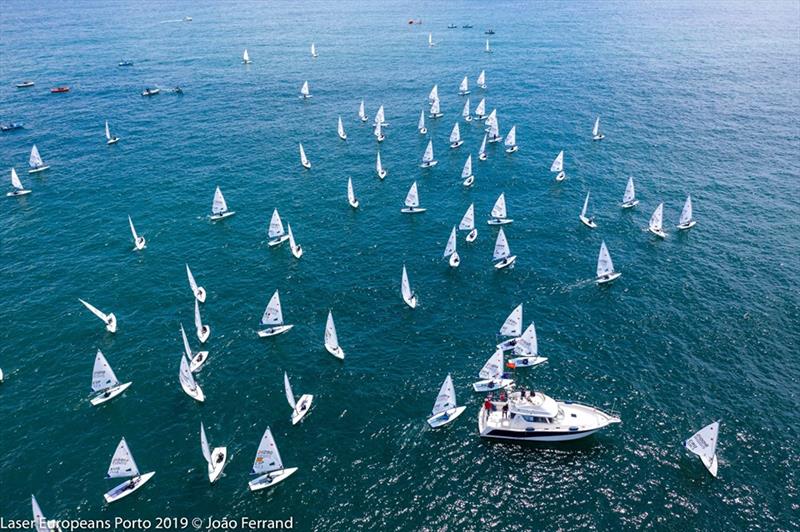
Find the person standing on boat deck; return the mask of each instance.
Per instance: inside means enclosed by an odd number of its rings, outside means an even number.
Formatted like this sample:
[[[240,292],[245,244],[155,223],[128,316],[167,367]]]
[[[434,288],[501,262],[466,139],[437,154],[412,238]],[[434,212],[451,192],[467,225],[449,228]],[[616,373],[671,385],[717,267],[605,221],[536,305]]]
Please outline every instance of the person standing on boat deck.
[[[484,406],[484,407],[487,411],[491,411],[492,409],[492,396],[490,395],[485,399]]]
[[[502,417],[503,419],[507,419],[508,417],[508,409],[509,411],[508,403],[505,403],[502,409]]]

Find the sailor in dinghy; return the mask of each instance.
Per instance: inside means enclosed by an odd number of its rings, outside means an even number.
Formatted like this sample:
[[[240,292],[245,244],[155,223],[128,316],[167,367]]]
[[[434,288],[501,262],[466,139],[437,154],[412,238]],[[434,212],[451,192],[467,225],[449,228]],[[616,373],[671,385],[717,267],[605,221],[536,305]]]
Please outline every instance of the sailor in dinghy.
[[[284,323],[281,303],[278,289],[276,290],[269,302],[261,319],[261,325],[267,325],[267,328],[257,332],[258,336],[262,338],[274,336],[287,332],[294,326],[285,324]]]
[[[210,217],[211,221],[218,221],[234,215],[236,211],[230,211],[223,195],[219,187],[217,185],[212,203],[212,213]]]
[[[497,348],[503,351],[513,350],[518,342],[521,338],[523,318],[523,304],[518,304],[507,317],[499,331],[499,336],[507,337],[507,339],[497,345]]]
[[[359,206],[359,202],[355,195],[352,182],[352,178],[348,177],[347,192],[348,203],[353,209],[357,209]]]
[[[464,231],[469,231],[464,241],[470,243],[475,241],[478,233],[474,223],[474,204],[471,204],[460,221],[458,229]]]
[[[460,147],[463,143],[463,140],[461,139],[459,123],[457,121],[454,125],[449,138],[450,142],[450,147],[453,149]]]
[[[182,353],[179,371],[179,381],[184,392],[190,397],[201,403],[204,402],[205,398],[204,393],[191,372],[189,363],[184,353]]]
[[[602,241],[597,263],[595,282],[599,285],[609,283],[620,277],[622,274],[614,270],[614,266],[606,245],[604,241]]]
[[[437,428],[445,425],[451,422],[461,415],[465,410],[466,406],[458,406],[452,379],[449,373],[441,387],[430,416],[427,421],[432,428]]]
[[[129,495],[140,488],[154,476],[154,471],[143,474],[140,474],[138,467],[129,449],[124,436],[119,443],[112,458],[106,477],[106,479],[119,478],[131,478],[104,494],[104,498],[107,503],[111,503],[119,500]]]
[[[305,169],[309,169],[311,168],[311,164],[307,157],[306,156],[302,143],[299,143],[299,151],[301,160],[301,164]]]
[[[244,49],[244,51],[242,57],[242,63],[248,65],[252,63],[247,49]]]
[[[102,352],[98,349],[94,363],[91,388],[97,394],[90,399],[91,406],[96,406],[106,402],[123,393],[133,382],[120,383],[113,370]]]
[[[491,217],[487,222],[488,225],[504,225],[512,223],[513,219],[508,218],[507,213],[506,201],[504,193],[501,193],[494,205],[491,212]]]
[[[120,139],[120,138],[111,134],[108,121],[106,119],[105,124],[105,137],[107,141],[107,145],[112,145],[117,143]]]
[[[479,151],[478,157],[479,161],[485,161],[489,158],[488,157],[486,150],[486,146],[488,138],[488,134],[485,133]]]
[[[377,152],[376,159],[376,172],[379,178],[382,180],[385,178],[388,172],[387,171],[382,165],[380,154],[380,152]]]
[[[196,333],[198,338],[201,343],[205,343],[208,339],[211,331],[210,326],[202,323],[199,307],[199,302],[195,297],[194,304],[194,317],[196,328]]]
[[[510,154],[518,151],[518,146],[516,142],[516,125],[514,125],[509,131],[504,142],[506,148],[505,152]]]
[[[347,139],[347,136],[345,131],[341,117],[340,115],[338,118],[337,131],[337,133],[340,139],[344,141],[348,140]]]
[[[457,268],[460,263],[460,258],[456,250],[456,245],[457,240],[456,235],[456,227],[454,226],[449,237],[443,256],[445,259],[449,258],[449,266],[452,268]]]
[[[480,380],[473,383],[473,388],[475,392],[487,392],[506,388],[512,385],[514,381],[506,376],[503,372],[503,351],[498,348],[487,361],[479,373]]]
[[[312,98],[312,96],[310,93],[308,81],[304,81],[300,91],[300,98],[304,100],[306,100]]]
[[[50,166],[45,164],[39,153],[37,146],[34,144],[32,147],[29,159],[29,166],[30,168],[28,172],[29,174],[38,173],[46,170],[50,168]]]
[[[502,227],[501,226],[497,237],[493,255],[494,267],[499,270],[513,265],[517,257],[511,254],[510,249]]]
[[[474,183],[475,177],[472,170],[472,158],[470,153],[467,159],[462,170],[461,177],[463,186],[468,187],[472,186]]]
[[[274,209],[268,230],[268,238],[269,236],[268,246],[273,247],[278,246],[289,239],[288,234],[285,233],[282,221],[278,212],[277,209]]]
[[[478,87],[485,90],[487,88],[485,70],[482,70],[479,75],[477,79],[476,83]]]
[[[693,206],[691,196],[689,195],[686,200],[684,205],[680,216],[679,223],[676,227],[680,230],[687,230],[695,226],[696,222],[693,218]]]
[[[295,425],[303,419],[310,410],[313,403],[314,396],[310,394],[304,394],[296,401],[289,381],[288,374],[284,371],[284,387],[287,400],[292,409],[291,419],[292,425]]]
[[[685,441],[685,448],[699,457],[706,468],[715,479],[718,472],[718,461],[716,451],[720,421],[716,421],[697,432],[692,437]]]
[[[143,250],[146,246],[146,241],[144,237],[137,234],[135,227],[130,216],[128,216],[129,224],[130,229],[132,234],[135,246],[133,249],[135,251],[139,251]]]
[[[417,182],[415,181],[411,186],[404,201],[405,207],[401,208],[401,213],[412,214],[425,212],[426,209],[420,207],[419,197],[418,193]]]
[[[434,159],[434,153],[433,149],[432,140],[430,140],[423,155],[422,162],[420,166],[422,168],[430,168],[438,164],[438,161]]]
[[[464,106],[462,110],[462,116],[464,120],[464,121],[468,123],[472,121],[472,118],[470,114],[470,100],[471,99],[467,98],[464,104]]]
[[[539,356],[538,351],[538,344],[535,326],[534,322],[531,323],[519,339],[514,346],[514,353],[515,357],[508,360],[507,365],[510,368],[531,367],[542,364],[549,359]]]
[[[666,234],[663,230],[663,210],[664,204],[660,203],[653,213],[649,221],[648,230],[654,235],[662,239],[666,238]]]
[[[287,231],[290,248],[292,254],[296,259],[300,259],[303,254],[303,249],[300,245],[296,243],[294,237],[291,227],[291,225],[287,223]]]
[[[417,128],[420,134],[423,135],[427,134],[427,129],[425,125],[425,115],[424,110],[425,109],[421,110]]]
[[[27,195],[31,193],[31,190],[25,189],[22,184],[14,168],[12,166],[11,171],[11,183],[14,190],[6,194],[7,197],[14,197]]]
[[[557,174],[555,178],[557,182],[563,181],[566,177],[564,170],[563,162],[564,158],[564,151],[562,150],[557,156],[551,165],[550,172],[556,172]]]
[[[201,422],[200,429],[201,447],[202,453],[207,463],[207,469],[209,481],[212,484],[216,482],[222,473],[226,464],[227,458],[227,447],[217,447],[210,451],[210,449],[202,421]]]
[[[638,205],[639,201],[635,197],[635,191],[633,179],[632,177],[629,177],[624,194],[621,206],[622,208],[627,209],[631,208]]]
[[[598,116],[594,124],[592,132],[592,141],[598,141],[604,139],[605,135],[600,132],[600,117]]]
[[[365,104],[363,99],[362,98],[359,108],[358,115],[361,122],[367,122],[368,118],[365,112]]]
[[[200,303],[204,303],[206,299],[206,290],[202,286],[198,286],[192,273],[189,267],[186,263],[186,270],[189,283],[191,289],[194,296]]]
[[[112,334],[116,332],[117,328],[117,321],[115,315],[112,313],[106,314],[102,312],[92,305],[85,301],[79,298],[79,301],[89,310],[96,316],[102,320],[106,325],[106,330]]]
[[[464,76],[459,86],[459,95],[464,96],[464,95],[468,95],[470,93],[469,86],[468,77]]]
[[[375,124],[373,133],[376,138],[377,142],[382,142],[386,138],[382,131],[382,126],[380,122],[376,122]]]

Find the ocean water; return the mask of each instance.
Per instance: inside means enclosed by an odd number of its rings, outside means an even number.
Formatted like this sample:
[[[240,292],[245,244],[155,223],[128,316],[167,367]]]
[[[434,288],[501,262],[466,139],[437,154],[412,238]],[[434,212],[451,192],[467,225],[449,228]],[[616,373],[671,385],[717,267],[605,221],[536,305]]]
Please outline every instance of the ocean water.
[[[0,135],[0,166],[15,167],[33,195],[0,201],[0,362],[7,379],[0,387],[0,517],[29,518],[32,492],[49,518],[292,517],[299,530],[797,529],[800,525],[799,311],[800,43],[798,2],[352,2],[31,2],[4,0],[0,9],[0,121],[25,121],[25,130]],[[480,440],[475,419],[482,398],[469,387],[494,345],[502,320],[520,302],[527,322],[535,319],[545,366],[516,373],[521,384],[620,413],[623,422],[581,442],[555,445],[521,445]],[[520,151],[510,156],[490,145],[488,162],[475,162],[476,185],[465,191],[458,178],[468,152],[476,156],[483,128],[461,123],[465,145],[449,150],[447,136],[464,103],[456,88],[465,74],[472,84],[482,68],[489,86],[470,95],[473,108],[484,95],[504,134],[515,123]],[[197,377],[208,399],[200,406],[179,387],[180,322],[191,332],[193,303],[184,272],[186,261],[209,294],[201,313],[212,329],[209,362]],[[108,463],[121,436],[125,436],[142,471],[158,472],[148,486],[113,506],[103,504]],[[259,438],[271,425],[285,464],[300,471],[274,489],[252,494],[246,486]],[[122,380],[134,382],[124,396],[96,409],[87,403],[95,350],[102,349]],[[505,230],[518,264],[513,270],[493,271],[491,257],[496,231],[483,223],[499,193],[505,191],[513,224]],[[719,479],[713,479],[681,445],[695,430],[721,418]],[[424,421],[448,371],[467,412],[448,427],[434,431]],[[474,201],[479,237],[472,246],[459,239],[462,266],[453,272],[440,257],[450,230]],[[355,114],[363,97],[370,118],[383,103],[390,126],[380,152],[390,175],[381,183],[374,174],[376,141]],[[218,484],[208,485],[197,434],[202,419],[212,445],[227,445],[231,460]],[[274,290],[279,288],[290,333],[267,341],[255,337],[260,315]],[[276,207],[306,251],[301,261],[266,245],[266,228]],[[316,406],[303,423],[292,427],[281,383],[287,370],[297,393],[314,393]],[[591,283],[601,239],[606,241],[622,279],[603,289]],[[429,123],[429,137],[416,133],[417,118],[432,85],[438,82],[444,118]],[[346,359],[343,363],[324,352],[322,338],[327,310],[332,308]],[[206,219],[217,184],[237,216],[215,225]],[[116,314],[120,330],[112,336],[76,300],[80,297]],[[663,201],[668,239],[656,241],[644,231],[651,211]],[[406,264],[421,305],[411,312],[399,297],[401,265]],[[680,235],[674,228],[685,197],[692,193],[698,226]],[[418,181],[424,214],[408,217],[398,211],[412,181]],[[34,177],[23,171],[33,142],[52,169]],[[628,177],[633,175],[641,204],[628,212],[618,206]],[[576,219],[587,190],[599,228],[590,232]],[[562,148],[569,180],[557,185],[547,169]],[[428,138],[433,138],[439,165],[428,171],[417,167]],[[126,215],[149,241],[146,251],[133,253]],[[144,86],[183,87],[185,94],[141,98]],[[351,211],[344,194],[351,176],[362,207]],[[589,130],[599,114],[607,139],[592,143]],[[109,148],[103,141],[104,120],[123,141]],[[302,170],[296,143],[303,142],[314,168]],[[296,95],[306,79],[315,97],[304,103]],[[349,135],[344,143],[335,134],[339,114]],[[57,83],[71,86],[70,94],[50,95]],[[37,81],[31,90],[13,88],[23,78]],[[474,23],[474,29],[446,29],[447,23]],[[494,54],[482,52],[488,26]],[[320,55],[312,61],[307,48],[314,40]],[[239,62],[248,47],[254,64]],[[438,46],[426,46],[429,30]]]

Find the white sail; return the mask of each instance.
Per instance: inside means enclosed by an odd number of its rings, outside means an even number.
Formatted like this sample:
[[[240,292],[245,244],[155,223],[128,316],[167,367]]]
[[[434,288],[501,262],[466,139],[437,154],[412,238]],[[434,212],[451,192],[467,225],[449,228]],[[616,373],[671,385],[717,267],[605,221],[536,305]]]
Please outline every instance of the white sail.
[[[334,321],[332,314],[332,311],[329,310],[327,318],[325,331],[324,342],[327,345],[335,349],[339,347],[339,343]]]
[[[500,330],[500,334],[504,336],[517,337],[521,336],[522,328],[523,306],[521,303],[507,317]]]
[[[356,198],[355,197],[354,191],[351,178],[348,178],[347,191],[347,195],[349,203],[355,203]]]
[[[468,78],[466,75],[462,80],[459,87],[459,92],[464,93],[468,92]]]
[[[299,143],[299,151],[301,160],[301,164],[304,166],[308,166],[309,163],[304,150],[302,143]]]
[[[317,57],[318,53],[317,55],[315,44],[316,43],[311,43],[310,50],[312,58],[313,57]]]
[[[137,242],[139,237],[135,229],[134,225],[130,216],[128,216],[130,229],[135,243],[136,242]]]
[[[434,101],[439,99],[438,92],[438,84],[434,85],[430,92],[428,96],[428,98],[431,103]]]
[[[705,427],[693,435],[692,437],[685,441],[685,445],[686,449],[700,457],[704,464],[715,477],[717,473],[716,446],[717,446],[719,427],[719,420]]]
[[[493,256],[494,260],[504,259],[510,255],[510,249],[506,238],[504,232],[502,228],[500,228],[496,241]]]
[[[467,98],[464,104],[462,111],[462,117],[466,119],[470,117],[470,102],[469,98]]]
[[[471,204],[465,213],[459,225],[459,230],[466,230],[470,231],[475,228],[474,219],[474,204]]]
[[[650,228],[655,231],[661,231],[663,224],[663,203],[658,205],[658,206],[651,216],[649,223]]]
[[[415,207],[413,208],[419,207],[419,203],[418,190],[416,180],[411,186],[408,192],[404,203],[406,207]]]
[[[491,133],[493,130],[498,128],[497,112],[495,108],[491,113],[490,113],[485,122],[486,130]]]
[[[212,214],[217,215],[223,214],[228,211],[227,205],[223,195],[219,187],[216,187],[212,205]]]
[[[55,530],[61,530],[57,528],[55,529],[49,527],[46,519],[34,495],[31,496],[34,525],[37,532],[52,532]]]
[[[602,241],[600,250],[598,258],[597,267],[596,271],[597,277],[600,277],[614,273],[614,268],[613,263],[606,245],[604,241]]]
[[[597,117],[593,127],[592,134],[593,136],[597,136],[599,132],[600,121],[600,117]]]
[[[633,202],[635,198],[635,191],[633,179],[632,177],[629,177],[626,187],[623,199],[623,203],[627,204]]]
[[[454,226],[452,230],[445,249],[443,257],[446,258],[456,252],[456,227]]]
[[[379,122],[382,124],[386,123],[385,122],[385,114],[384,107],[385,106],[381,105],[378,110],[375,116],[375,123]]]
[[[285,371],[284,376],[284,385],[286,397],[289,404],[293,410],[296,408],[296,403],[287,373]]]
[[[184,327],[183,327],[182,322],[180,326],[181,330],[182,338],[184,348],[184,352],[187,359],[191,360],[193,356]]]
[[[501,193],[494,205],[491,212],[491,217],[496,218],[503,219],[507,217],[507,213],[506,204],[504,193]]]
[[[477,85],[481,87],[484,87],[486,83],[485,74],[485,70],[482,70],[479,75],[477,79]]]
[[[491,52],[489,40],[490,39],[486,39],[485,44],[485,52]]]
[[[199,307],[199,301],[195,298],[194,304],[195,302],[194,318],[198,336],[200,336],[203,328]]]
[[[304,81],[300,91],[302,96],[306,96],[306,97],[310,95],[309,86],[308,81]]]
[[[11,182],[13,187],[18,190],[24,190],[23,186],[14,168],[12,166],[11,173]]]
[[[382,174],[383,173],[383,169],[380,154],[380,152],[378,152],[376,158],[376,170],[378,174]]]
[[[432,102],[430,110],[430,113],[435,116],[440,114],[441,113],[440,108],[440,100],[437,98]]]
[[[189,390],[195,391],[198,387],[197,384],[190,369],[190,365],[189,362],[185,356],[181,356],[181,361],[179,373],[179,379],[183,387]]]
[[[107,140],[111,140],[111,138],[112,138],[110,133],[109,124],[107,120],[105,122],[105,135]]]
[[[484,116],[485,114],[486,105],[485,98],[483,98],[479,103],[475,109],[475,114],[478,116]]]
[[[288,239],[290,247],[294,254],[294,250],[298,248],[297,247],[295,239],[292,231],[291,226],[288,222],[287,225],[287,233],[289,238]]]
[[[487,134],[485,134],[480,147],[479,152],[479,156],[483,155],[484,157],[486,156],[486,152]]]
[[[98,309],[92,305],[85,301],[79,298],[79,301],[89,310],[96,316],[105,322],[107,322],[109,317]]]
[[[469,154],[467,159],[462,170],[462,174],[461,175],[462,179],[466,179],[472,175],[472,161],[471,154]]]
[[[282,309],[278,290],[277,289],[269,301],[261,320],[261,324],[266,325],[279,325],[283,324],[283,320]]]
[[[358,114],[359,118],[363,121],[367,119],[365,111],[365,104],[363,98],[360,103]]]
[[[519,356],[534,356],[538,355],[538,342],[534,322],[531,323],[514,346],[514,353]]]
[[[429,46],[433,46],[434,45],[432,37],[432,33],[429,33],[428,38],[428,42]]]
[[[193,293],[196,294],[198,290],[198,286],[189,267],[187,263],[186,265],[186,270],[189,283]]]
[[[507,148],[510,148],[516,146],[516,125],[514,125],[509,131],[507,135],[504,143]]]
[[[374,131],[373,133],[376,138],[380,140],[383,136],[382,130],[382,126],[381,122],[376,122],[374,125]]]
[[[203,455],[208,464],[212,464],[212,459],[208,442],[202,421],[201,422],[200,433],[201,443],[201,447]]]
[[[95,393],[115,386],[119,384],[119,382],[113,370],[100,350],[98,350],[96,356],[93,370],[92,381],[92,389]]]
[[[564,151],[562,150],[557,156],[553,162],[550,169],[551,172],[559,172],[563,171],[563,167]]]
[[[681,213],[679,221],[680,225],[685,225],[692,221],[693,214],[693,210],[691,196],[689,195],[686,200]]]
[[[264,474],[283,469],[283,464],[272,434],[269,426],[262,437],[252,469],[252,474]]]
[[[452,375],[448,374],[440,390],[431,413],[432,417],[436,415],[456,407],[457,405],[455,391],[451,376]]]
[[[588,208],[588,204],[590,196],[590,192],[587,191],[587,194],[584,202],[583,205],[580,216],[582,217],[586,217],[587,212]]]
[[[413,294],[411,290],[406,268],[404,264],[403,266],[401,282],[401,292],[403,297],[406,301],[410,300]]]
[[[492,380],[501,378],[503,373],[503,351],[498,348],[487,361],[480,371],[478,376],[483,379],[492,379]]]
[[[346,135],[342,121],[341,116],[339,116],[338,119],[337,132],[340,137],[345,137]]]
[[[456,143],[457,143],[461,140],[459,123],[457,122],[456,122],[453,127],[449,138],[451,144]]]
[[[139,471],[137,466],[125,440],[124,436],[119,443],[113,456],[107,474],[107,478],[134,477],[139,475]]]
[[[418,123],[418,130],[422,130],[425,129],[425,115],[424,110],[421,110],[420,117]]]
[[[44,163],[39,153],[37,146],[34,144],[32,147],[29,160],[29,166],[34,169],[44,166]]]
[[[279,214],[276,208],[272,215],[268,231],[268,236],[273,239],[275,238],[282,237],[285,233],[283,225]]]
[[[429,142],[423,155],[423,159],[421,160],[425,163],[428,163],[434,160],[434,154],[433,149],[432,140],[429,140]]]
[[[251,62],[249,54],[247,49],[245,49],[242,57],[244,63],[249,63]]]

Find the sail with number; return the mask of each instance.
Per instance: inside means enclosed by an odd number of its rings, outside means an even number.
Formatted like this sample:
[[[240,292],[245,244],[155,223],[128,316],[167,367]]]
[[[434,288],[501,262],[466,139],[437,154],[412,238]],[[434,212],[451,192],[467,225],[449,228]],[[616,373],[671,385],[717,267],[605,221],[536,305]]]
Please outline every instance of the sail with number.
[[[432,417],[436,415],[454,408],[457,407],[455,391],[451,376],[449,373],[440,389],[440,390],[431,413]]]
[[[129,449],[124,436],[119,443],[113,456],[107,474],[107,478],[134,477],[139,476],[139,470]]]
[[[511,148],[516,146],[516,125],[514,125],[509,131],[507,135],[504,143],[507,148]]]
[[[605,242],[602,241],[600,250],[598,258],[597,267],[596,271],[597,277],[600,277],[614,273],[614,266]]]
[[[415,207],[413,208],[419,207],[419,202],[418,189],[416,180],[411,186],[408,192],[404,203],[406,207]]]
[[[219,187],[217,187],[214,196],[212,206],[212,214],[217,215],[222,214],[228,211],[227,205],[223,195]]]
[[[29,165],[32,169],[36,169],[44,166],[44,162],[39,153],[37,146],[34,144],[31,150],[29,161]]]
[[[503,373],[503,351],[498,348],[487,361],[480,371],[478,376],[483,379],[489,379],[493,380],[501,378]]]
[[[689,224],[692,220],[693,214],[692,200],[690,194],[686,200],[681,213],[679,221],[679,225],[685,225]]]
[[[15,170],[16,169],[12,167],[11,172],[11,182],[13,187],[18,190],[24,190],[24,188]]]
[[[261,320],[261,324],[266,325],[279,325],[283,324],[283,320],[282,309],[278,290],[277,289],[269,301]]]
[[[275,209],[272,215],[268,231],[268,236],[271,238],[275,238],[283,236],[285,233],[283,225],[277,209]]]
[[[263,435],[259,445],[252,469],[252,474],[264,474],[283,469],[283,464],[271,431],[269,426]]]
[[[716,421],[700,430],[685,442],[686,449],[700,457],[703,463],[713,476],[717,476],[718,463],[716,453],[716,449],[720,422]]]
[[[102,391],[120,384],[113,370],[110,366],[102,352],[98,349],[94,365],[92,379],[92,391],[97,392]]]
[[[471,204],[465,213],[459,225],[459,230],[467,230],[471,231],[475,228],[474,221],[474,204]]]
[[[520,337],[522,330],[523,304],[519,304],[507,317],[500,330],[500,335],[514,337]]]
[[[629,177],[626,187],[623,199],[623,204],[629,204],[635,200],[635,191],[633,179],[632,177]]]
[[[510,256],[510,249],[506,237],[502,228],[500,228],[496,241],[493,256],[494,260],[504,259]]]
[[[514,353],[519,356],[534,356],[538,355],[538,341],[534,321],[527,328],[514,346]]]
[[[462,174],[461,175],[462,179],[466,179],[472,175],[472,161],[471,154],[469,154],[467,159],[462,170]]]
[[[423,159],[421,160],[425,163],[428,163],[434,160],[434,156],[432,140],[429,140],[429,142],[423,155]]]
[[[503,219],[507,217],[507,213],[506,202],[505,198],[504,193],[501,193],[494,205],[491,212],[491,216],[494,218]]]
[[[456,249],[456,227],[454,226],[449,237],[443,256],[445,259],[454,253],[455,253]]]
[[[553,162],[550,169],[551,172],[559,172],[563,171],[563,166],[564,152],[562,149]]]

